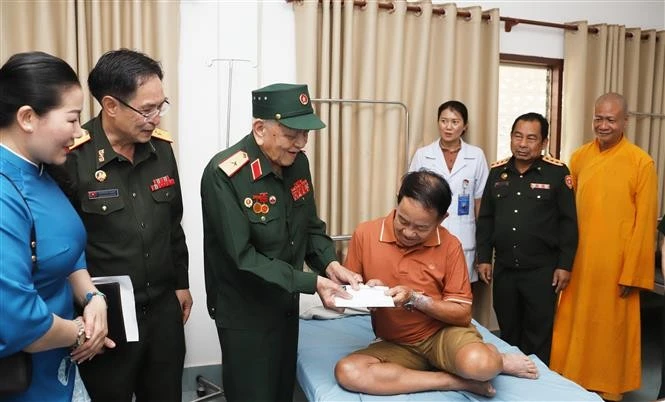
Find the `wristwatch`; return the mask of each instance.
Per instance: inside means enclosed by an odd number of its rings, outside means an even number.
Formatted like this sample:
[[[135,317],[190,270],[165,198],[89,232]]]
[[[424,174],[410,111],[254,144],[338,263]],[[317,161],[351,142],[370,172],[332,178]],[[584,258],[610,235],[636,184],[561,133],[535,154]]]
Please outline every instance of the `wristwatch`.
[[[79,347],[84,343],[86,339],[85,334],[85,329],[84,324],[81,318],[82,317],[78,317],[72,321],[77,325],[78,332],[77,333],[77,337],[75,343],[70,348],[75,349]]]

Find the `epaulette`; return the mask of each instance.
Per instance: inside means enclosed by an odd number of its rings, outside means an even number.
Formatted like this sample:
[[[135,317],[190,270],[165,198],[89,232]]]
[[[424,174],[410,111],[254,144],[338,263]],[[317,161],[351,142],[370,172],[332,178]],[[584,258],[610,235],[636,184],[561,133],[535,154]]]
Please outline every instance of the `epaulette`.
[[[71,151],[75,149],[85,143],[91,140],[91,137],[88,131],[82,128],[81,130],[83,133],[81,137],[75,139],[75,141],[73,145],[69,147],[69,151]]]
[[[564,166],[564,162],[548,155],[544,155],[542,159],[544,161],[551,164],[558,166]]]
[[[226,173],[228,177],[231,177],[246,164],[249,162],[249,158],[246,152],[242,151],[238,151],[232,155],[228,158],[221,162],[218,166],[221,169]]]
[[[511,158],[509,157],[507,158],[493,162],[490,166],[490,168],[492,168],[504,165],[508,163]]]
[[[155,138],[171,143],[173,143],[173,140],[170,134],[166,131],[159,128],[155,128],[152,133],[152,137]]]

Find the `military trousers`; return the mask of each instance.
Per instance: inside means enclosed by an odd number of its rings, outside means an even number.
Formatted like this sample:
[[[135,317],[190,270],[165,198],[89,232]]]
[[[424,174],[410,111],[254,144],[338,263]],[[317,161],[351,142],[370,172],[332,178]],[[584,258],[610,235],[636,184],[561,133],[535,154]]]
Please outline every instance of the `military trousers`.
[[[512,345],[519,347],[525,354],[536,354],[545,364],[549,364],[556,299],[556,294],[552,282],[554,269],[550,267],[545,267],[530,269],[496,266],[494,271],[493,286],[493,302],[500,330],[501,338]]]
[[[182,377],[185,353],[185,339],[181,307],[174,291],[167,291],[149,304],[137,305],[137,319],[139,331],[139,342],[118,342],[116,348],[110,349],[88,361],[79,365],[82,379],[93,401],[131,402],[134,394],[137,402],[147,401],[180,402],[182,398]]]
[[[230,402],[244,402],[248,401],[261,402],[292,402],[295,383],[299,320],[297,314],[290,314],[274,328],[262,329],[243,329],[217,328],[222,352],[222,381],[226,400]]]

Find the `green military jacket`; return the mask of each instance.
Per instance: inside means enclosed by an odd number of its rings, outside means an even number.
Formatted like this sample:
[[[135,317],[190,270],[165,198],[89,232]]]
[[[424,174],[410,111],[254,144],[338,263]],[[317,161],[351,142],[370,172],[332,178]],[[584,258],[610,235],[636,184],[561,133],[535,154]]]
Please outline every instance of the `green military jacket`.
[[[165,292],[188,288],[188,252],[181,222],[183,210],[178,170],[170,142],[156,133],[148,143],[136,145],[133,163],[113,150],[103,129],[101,115],[83,125],[90,135],[76,145],[69,154],[63,169],[55,171],[54,176],[70,199],[83,221],[88,235],[86,251],[89,273],[94,276],[129,275],[134,288],[137,305],[148,303]]]
[[[328,264],[336,259],[333,242],[325,232],[325,223],[318,218],[308,160],[303,152],[299,153],[292,165],[283,169],[281,177],[274,173],[270,162],[260,149],[251,133],[238,143],[214,156],[204,170],[201,183],[201,189],[204,235],[204,258],[208,311],[218,326],[223,328],[254,329],[269,328],[284,319],[298,314],[299,293],[315,293],[317,273],[303,272],[304,261],[317,272],[322,272]]]
[[[568,169],[560,160],[546,156],[535,161],[526,172],[520,174],[514,165],[514,158],[505,159],[492,164],[484,190],[476,230],[478,263],[492,263],[492,250],[496,252],[496,263],[497,267],[528,268],[536,268],[541,267],[571,269],[578,243],[577,219],[572,178]]]

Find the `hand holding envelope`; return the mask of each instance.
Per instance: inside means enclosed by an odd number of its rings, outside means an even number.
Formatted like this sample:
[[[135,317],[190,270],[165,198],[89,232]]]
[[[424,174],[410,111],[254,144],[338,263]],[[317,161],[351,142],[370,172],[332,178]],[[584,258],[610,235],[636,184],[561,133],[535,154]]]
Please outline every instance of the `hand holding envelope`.
[[[389,288],[386,286],[369,286],[361,283],[358,290],[354,290],[349,286],[344,286],[346,292],[347,292],[353,297],[350,299],[344,299],[339,297],[335,297],[335,307],[395,307],[392,297],[385,295],[385,293]]]

